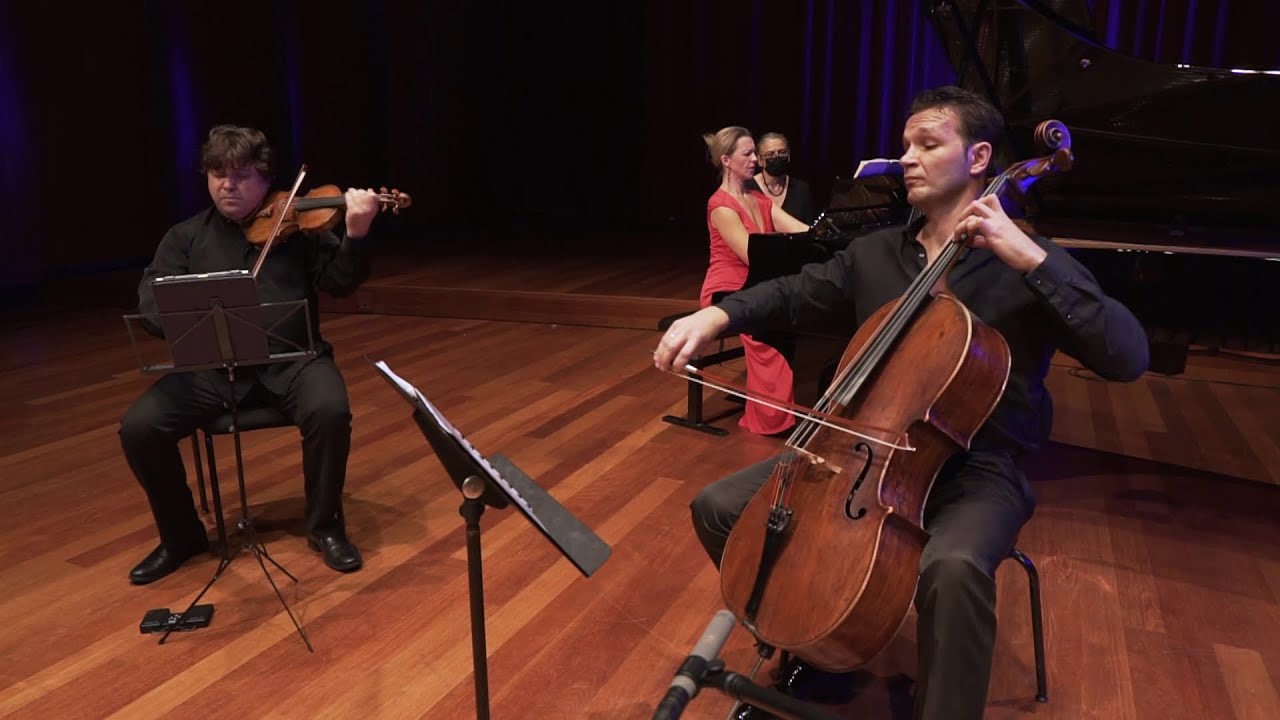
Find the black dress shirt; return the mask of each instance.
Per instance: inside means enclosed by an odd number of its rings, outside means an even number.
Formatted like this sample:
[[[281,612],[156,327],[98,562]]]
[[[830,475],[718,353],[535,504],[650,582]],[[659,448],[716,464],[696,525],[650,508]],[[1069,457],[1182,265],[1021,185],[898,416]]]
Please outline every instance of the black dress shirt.
[[[369,250],[372,241],[369,237],[340,239],[332,232],[303,233],[296,232],[275,242],[257,277],[260,301],[264,303],[307,300],[312,340],[318,355],[332,355],[332,348],[320,335],[317,302],[319,290],[339,298],[352,292],[370,275]],[[140,314],[155,316],[156,306],[150,283],[155,277],[239,269],[251,270],[260,255],[260,247],[248,242],[240,226],[211,207],[170,228],[161,241],[152,262],[146,268],[138,288]],[[288,352],[307,347],[308,333],[304,314],[292,314],[273,331],[288,341],[270,340],[269,345],[271,352]],[[300,363],[262,365],[256,373],[240,372],[241,376],[255,376],[274,391],[283,393]],[[267,323],[288,310],[263,312]]]
[[[973,439],[972,450],[1007,450],[1016,455],[1035,448],[1048,438],[1052,425],[1052,401],[1043,383],[1054,351],[1060,349],[1105,379],[1136,380],[1148,367],[1148,343],[1143,327],[1126,307],[1105,295],[1091,273],[1062,248],[1042,237],[1034,239],[1049,255],[1031,272],[1022,273],[1008,266],[988,250],[966,248],[951,269],[947,280],[952,292],[976,316],[1002,334],[1011,350],[1011,370],[1005,392],[989,419]],[[783,329],[851,333],[882,305],[900,297],[926,265],[925,248],[915,239],[924,218],[907,227],[886,228],[857,239],[826,263],[807,265],[799,274],[778,278],[726,297],[718,305],[730,316],[730,331],[743,332],[759,329]]]

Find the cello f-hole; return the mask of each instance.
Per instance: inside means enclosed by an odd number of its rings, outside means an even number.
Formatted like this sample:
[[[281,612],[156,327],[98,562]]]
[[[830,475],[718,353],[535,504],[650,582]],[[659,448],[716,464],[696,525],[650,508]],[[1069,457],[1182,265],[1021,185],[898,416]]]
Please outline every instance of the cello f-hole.
[[[858,442],[853,449],[858,453],[865,453],[865,462],[847,497],[845,511],[847,517],[854,520],[860,519],[866,515],[868,510],[864,507],[860,507],[855,511],[853,507],[856,495],[866,478],[873,462],[873,453],[869,445],[864,442]]]

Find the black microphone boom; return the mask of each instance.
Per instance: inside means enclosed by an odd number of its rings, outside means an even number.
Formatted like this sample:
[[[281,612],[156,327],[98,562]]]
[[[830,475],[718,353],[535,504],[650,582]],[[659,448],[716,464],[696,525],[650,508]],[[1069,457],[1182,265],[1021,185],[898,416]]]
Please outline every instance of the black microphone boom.
[[[698,693],[698,681],[703,678],[711,662],[715,660],[736,623],[736,617],[728,610],[719,610],[712,619],[690,654],[681,665],[672,681],[666,694],[656,709],[653,720],[673,720],[680,717],[686,704]]]

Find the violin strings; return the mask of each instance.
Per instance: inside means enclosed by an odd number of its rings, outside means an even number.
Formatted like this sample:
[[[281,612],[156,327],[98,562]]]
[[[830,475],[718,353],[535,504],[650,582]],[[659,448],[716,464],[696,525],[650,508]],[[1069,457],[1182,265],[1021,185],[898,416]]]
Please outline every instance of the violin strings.
[[[340,207],[345,206],[345,199],[341,197],[335,197],[329,198],[302,198],[298,199],[293,203],[293,207],[298,211],[330,207]]]
[[[330,207],[346,207],[345,197],[341,196],[333,196],[335,197],[303,198],[299,198],[292,203],[292,207],[299,211]],[[389,193],[378,193],[377,198],[380,203],[385,203],[396,202],[395,197]]]

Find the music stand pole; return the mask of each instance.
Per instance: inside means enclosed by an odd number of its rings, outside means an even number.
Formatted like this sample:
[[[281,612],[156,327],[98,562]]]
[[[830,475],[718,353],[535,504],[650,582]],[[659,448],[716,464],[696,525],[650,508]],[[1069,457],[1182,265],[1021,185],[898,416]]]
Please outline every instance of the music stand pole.
[[[265,546],[258,539],[253,521],[248,510],[247,493],[244,475],[237,402],[234,384],[237,364],[225,309],[216,299],[210,310],[224,369],[227,373],[230,390],[228,394],[228,410],[231,417],[241,509],[241,516],[236,525],[238,531],[247,537],[234,552],[229,552],[221,504],[221,494],[217,487],[213,487],[216,516],[219,537],[223,544],[222,558],[212,577],[183,613],[188,614],[241,551],[247,548],[252,552],[268,581],[310,652],[315,652],[308,637],[285,600],[264,562],[264,558],[296,583],[298,579],[267,553]],[[170,626],[160,639],[158,644],[164,644],[175,628]],[[216,470],[212,470],[211,479],[216,477]]]
[[[478,720],[489,720],[487,653],[485,631],[482,558],[479,519],[486,505],[499,509],[514,506],[587,577],[595,572],[610,555],[612,549],[509,459],[499,453],[485,458],[415,387],[392,372],[382,361],[374,365],[414,409],[412,416],[447,473],[464,498],[460,511],[466,527],[473,661],[476,691],[476,712]]]
[[[459,511],[465,522],[467,549],[473,664],[473,671],[475,680],[476,712],[478,720],[489,720],[490,715],[488,683],[487,652],[481,543],[479,520],[484,510],[483,496],[485,491],[485,482],[479,476],[471,475],[464,480],[461,489],[464,499]]]

